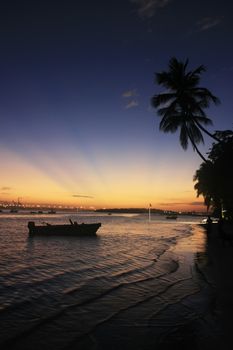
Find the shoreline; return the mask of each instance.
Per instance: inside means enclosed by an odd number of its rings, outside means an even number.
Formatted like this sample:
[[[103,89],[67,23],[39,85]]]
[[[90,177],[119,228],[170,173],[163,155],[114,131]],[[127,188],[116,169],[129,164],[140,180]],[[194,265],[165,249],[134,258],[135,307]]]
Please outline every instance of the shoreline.
[[[196,322],[198,331],[190,336],[190,333],[184,334],[183,341],[191,349],[219,349],[220,347],[225,350],[233,348],[232,329],[233,319],[232,315],[233,307],[233,279],[231,279],[233,263],[233,254],[232,227],[230,224],[224,225],[225,237],[219,234],[217,224],[212,224],[211,231],[208,233],[204,227],[194,227],[193,238],[195,241],[195,235],[198,240],[198,235],[203,235],[204,243],[203,250],[196,250],[193,268],[194,268],[193,274],[194,280],[197,276],[200,289],[199,296],[194,294],[193,296],[186,298],[189,300],[187,304],[198,316],[199,321]],[[200,330],[198,324],[202,323],[204,320],[204,324]]]
[[[216,320],[222,330],[222,341],[233,345],[232,332],[233,316],[232,318],[233,304],[233,281],[232,277],[233,259],[233,255],[232,224],[225,223],[223,229],[225,231],[219,233],[217,225],[215,225],[211,228],[211,232],[208,233],[206,239],[206,254],[208,259],[207,264],[203,270],[204,273],[207,278],[211,279],[215,294],[215,305],[214,312]]]
[[[231,333],[232,322],[231,311],[233,307],[233,282],[230,277],[233,264],[233,247],[227,243],[222,242],[215,231],[212,237],[208,237],[204,229],[198,225],[191,225],[193,232],[189,237],[181,238],[175,246],[171,246],[162,258],[165,262],[167,258],[177,262],[179,266],[170,279],[176,281],[165,293],[162,298],[155,297],[152,303],[147,304],[148,319],[146,328],[135,315],[135,326],[128,325],[126,330],[124,326],[115,320],[111,323],[99,327],[82,341],[75,344],[71,349],[78,347],[101,350],[110,348],[116,350],[120,348],[125,350],[132,349],[136,350],[143,349],[148,350],[152,348],[159,350],[187,349],[196,350],[227,350],[232,348],[229,344],[233,345]],[[152,312],[152,316],[149,316],[155,306],[159,304],[163,301],[158,311]],[[143,341],[138,337],[138,333],[142,335]],[[114,332],[120,332],[116,336]]]
[[[233,265],[233,250],[231,245],[225,244],[217,236],[208,237],[202,226],[191,224],[192,232],[188,237],[181,238],[162,255],[160,263],[167,263],[172,261],[178,265],[169,276],[165,277],[164,281],[170,280],[170,285],[165,288],[160,297],[160,292],[137,307],[95,327],[90,333],[73,343],[70,349],[106,350],[110,348],[116,350],[120,349],[125,350],[148,350],[153,349],[162,350],[185,349],[196,350],[226,350],[231,349],[233,344],[231,334],[232,321],[231,312],[233,304],[233,282],[230,283],[231,269]],[[163,284],[163,279],[161,279],[157,287],[161,288]],[[221,270],[226,271],[224,275]]]

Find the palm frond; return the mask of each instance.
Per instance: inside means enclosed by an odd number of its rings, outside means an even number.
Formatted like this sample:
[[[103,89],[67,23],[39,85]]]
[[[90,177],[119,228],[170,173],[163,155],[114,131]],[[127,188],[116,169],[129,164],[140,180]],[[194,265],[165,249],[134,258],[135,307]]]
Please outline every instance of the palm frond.
[[[169,60],[168,70],[160,73],[156,73],[156,82],[160,85],[166,88],[166,92],[153,96],[151,100],[152,106],[156,108],[158,116],[162,117],[160,124],[160,130],[166,133],[170,132],[173,133],[180,129],[180,140],[181,146],[186,150],[188,146],[188,140],[190,140],[194,149],[204,161],[206,161],[205,157],[201,154],[196,145],[204,141],[202,134],[202,131],[213,137],[202,125],[211,125],[212,123],[211,119],[206,116],[205,109],[209,107],[211,103],[219,104],[220,100],[207,89],[199,86],[201,74],[207,70],[202,64],[195,69],[188,71],[189,60],[187,59],[183,62],[174,57]]]
[[[183,65],[184,69],[183,67],[184,72],[185,72],[189,62],[189,61],[188,57]]]
[[[196,69],[192,71],[192,76],[199,75],[203,72],[207,71],[206,70],[206,67],[204,65],[200,65],[200,66],[196,68]]]
[[[166,104],[173,101],[176,97],[176,94],[172,93],[160,93],[162,94],[155,95],[152,97],[151,102],[152,106],[157,107],[159,107],[161,105]]]
[[[221,103],[220,99],[212,94],[209,89],[201,87],[198,87],[196,90],[196,91],[197,92],[191,91],[197,95],[195,96],[199,96],[202,100],[206,100],[210,102],[212,102],[217,105],[219,105]]]
[[[180,138],[180,143],[183,149],[186,150],[187,150],[188,146],[188,136],[186,127],[183,125],[181,128],[180,133],[179,140]]]
[[[161,130],[166,133],[175,133],[181,124],[177,123],[177,122],[176,118],[168,117],[163,117],[161,121],[159,126],[160,130]]]
[[[208,125],[213,125],[213,123],[211,119],[205,116],[194,115],[193,118],[201,124]]]
[[[172,76],[167,72],[163,72],[159,73],[156,73],[155,76],[155,81],[156,81],[158,85],[164,86],[166,89],[171,90],[173,87],[174,83],[172,79]]]
[[[176,109],[174,105],[174,109],[172,106],[168,106],[170,107],[165,107],[157,109],[157,114],[162,117],[171,117],[175,118],[177,115],[178,114]]]
[[[194,123],[190,123],[188,126],[188,129],[194,143],[196,144],[203,143],[204,145],[204,139],[202,135],[202,134],[199,129]]]

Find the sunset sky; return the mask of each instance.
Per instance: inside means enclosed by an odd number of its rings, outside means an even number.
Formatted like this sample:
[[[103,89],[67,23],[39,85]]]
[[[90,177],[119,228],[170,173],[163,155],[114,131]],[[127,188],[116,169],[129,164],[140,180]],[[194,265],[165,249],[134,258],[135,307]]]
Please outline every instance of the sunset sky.
[[[221,101],[221,105],[210,108],[208,114],[214,124],[209,130],[233,129],[233,49],[232,45],[233,27],[233,3],[227,0],[218,1],[154,0],[78,1],[1,1],[0,10],[0,43],[1,47],[0,64],[0,159],[1,163],[0,182],[0,201],[11,201],[20,198],[23,203],[55,203],[89,207],[147,207],[150,202],[154,208],[181,210],[202,210],[202,198],[197,199],[193,186],[193,176],[202,161],[190,146],[186,152],[180,147],[178,134],[164,134],[159,131],[159,117],[150,105],[151,97],[162,90],[154,84],[154,73],[166,69],[169,60],[173,55],[180,59],[190,58],[190,69],[204,63],[208,71],[203,74],[202,85],[209,88]],[[204,145],[199,149],[205,154],[213,142],[206,136]]]

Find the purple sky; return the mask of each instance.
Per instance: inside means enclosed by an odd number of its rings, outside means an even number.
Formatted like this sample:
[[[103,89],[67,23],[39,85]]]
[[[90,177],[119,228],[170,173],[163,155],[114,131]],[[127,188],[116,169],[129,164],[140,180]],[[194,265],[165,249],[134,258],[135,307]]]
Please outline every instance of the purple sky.
[[[172,175],[175,158],[180,169],[177,179],[183,177],[184,191],[190,191],[193,186],[192,177],[201,161],[191,148],[185,153],[180,146],[178,135],[163,134],[158,130],[159,120],[150,105],[150,96],[162,90],[154,84],[154,73],[166,69],[169,60],[173,55],[180,59],[190,58],[190,69],[204,63],[208,70],[203,76],[202,85],[207,87],[222,100],[221,106],[209,108],[208,114],[215,124],[209,131],[232,128],[233,56],[232,42],[233,30],[233,4],[226,0],[220,1],[146,0],[92,1],[5,1],[0,4],[0,43],[1,47],[0,64],[1,75],[0,84],[0,133],[1,161],[3,168],[7,158],[8,166],[0,179],[1,186],[13,189],[2,195],[4,199],[21,196],[28,200],[37,199],[32,189],[27,194],[23,176],[23,169],[27,170],[27,165],[34,168],[35,174],[41,172],[51,179],[70,196],[82,194],[97,199],[83,205],[107,205],[108,201],[99,200],[105,195],[113,205],[119,205],[120,199],[114,202],[116,182],[126,189],[133,175],[141,191],[130,203],[123,199],[124,195],[130,197],[126,190],[121,194],[123,205],[137,203],[141,206],[148,201],[157,203],[171,203],[178,200],[180,194],[162,197],[157,190],[153,178],[155,174],[166,177],[168,182],[174,182]],[[17,168],[21,166],[21,181],[8,173],[18,158]],[[87,181],[87,171],[94,171],[106,186],[101,187],[96,178]],[[45,179],[39,178],[33,186],[47,189],[49,185],[44,185]],[[207,137],[205,146],[200,148],[204,154],[212,143]],[[76,163],[76,168],[68,167],[66,175],[63,164]],[[114,178],[112,168],[119,172],[118,177]],[[190,195],[190,201],[195,201],[194,190]],[[79,170],[79,163],[85,164]]]

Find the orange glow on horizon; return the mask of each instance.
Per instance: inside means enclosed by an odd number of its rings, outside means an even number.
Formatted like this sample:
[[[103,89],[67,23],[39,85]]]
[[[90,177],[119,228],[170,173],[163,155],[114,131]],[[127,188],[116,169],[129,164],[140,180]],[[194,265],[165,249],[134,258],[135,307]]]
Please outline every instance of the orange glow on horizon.
[[[138,153],[136,158],[134,154],[111,158],[105,154],[96,157],[98,164],[94,164],[76,151],[67,158],[67,153],[56,155],[37,153],[33,161],[8,150],[4,150],[0,153],[2,164],[4,161],[4,166],[0,175],[1,189],[0,198],[1,202],[12,202],[20,198],[23,203],[62,205],[90,208],[146,208],[150,202],[153,208],[165,210],[186,211],[205,211],[202,200],[197,200],[188,166],[186,171],[182,170],[182,177],[180,173],[180,167],[176,165],[172,172],[168,165],[158,160],[157,164],[151,166],[149,160]]]

